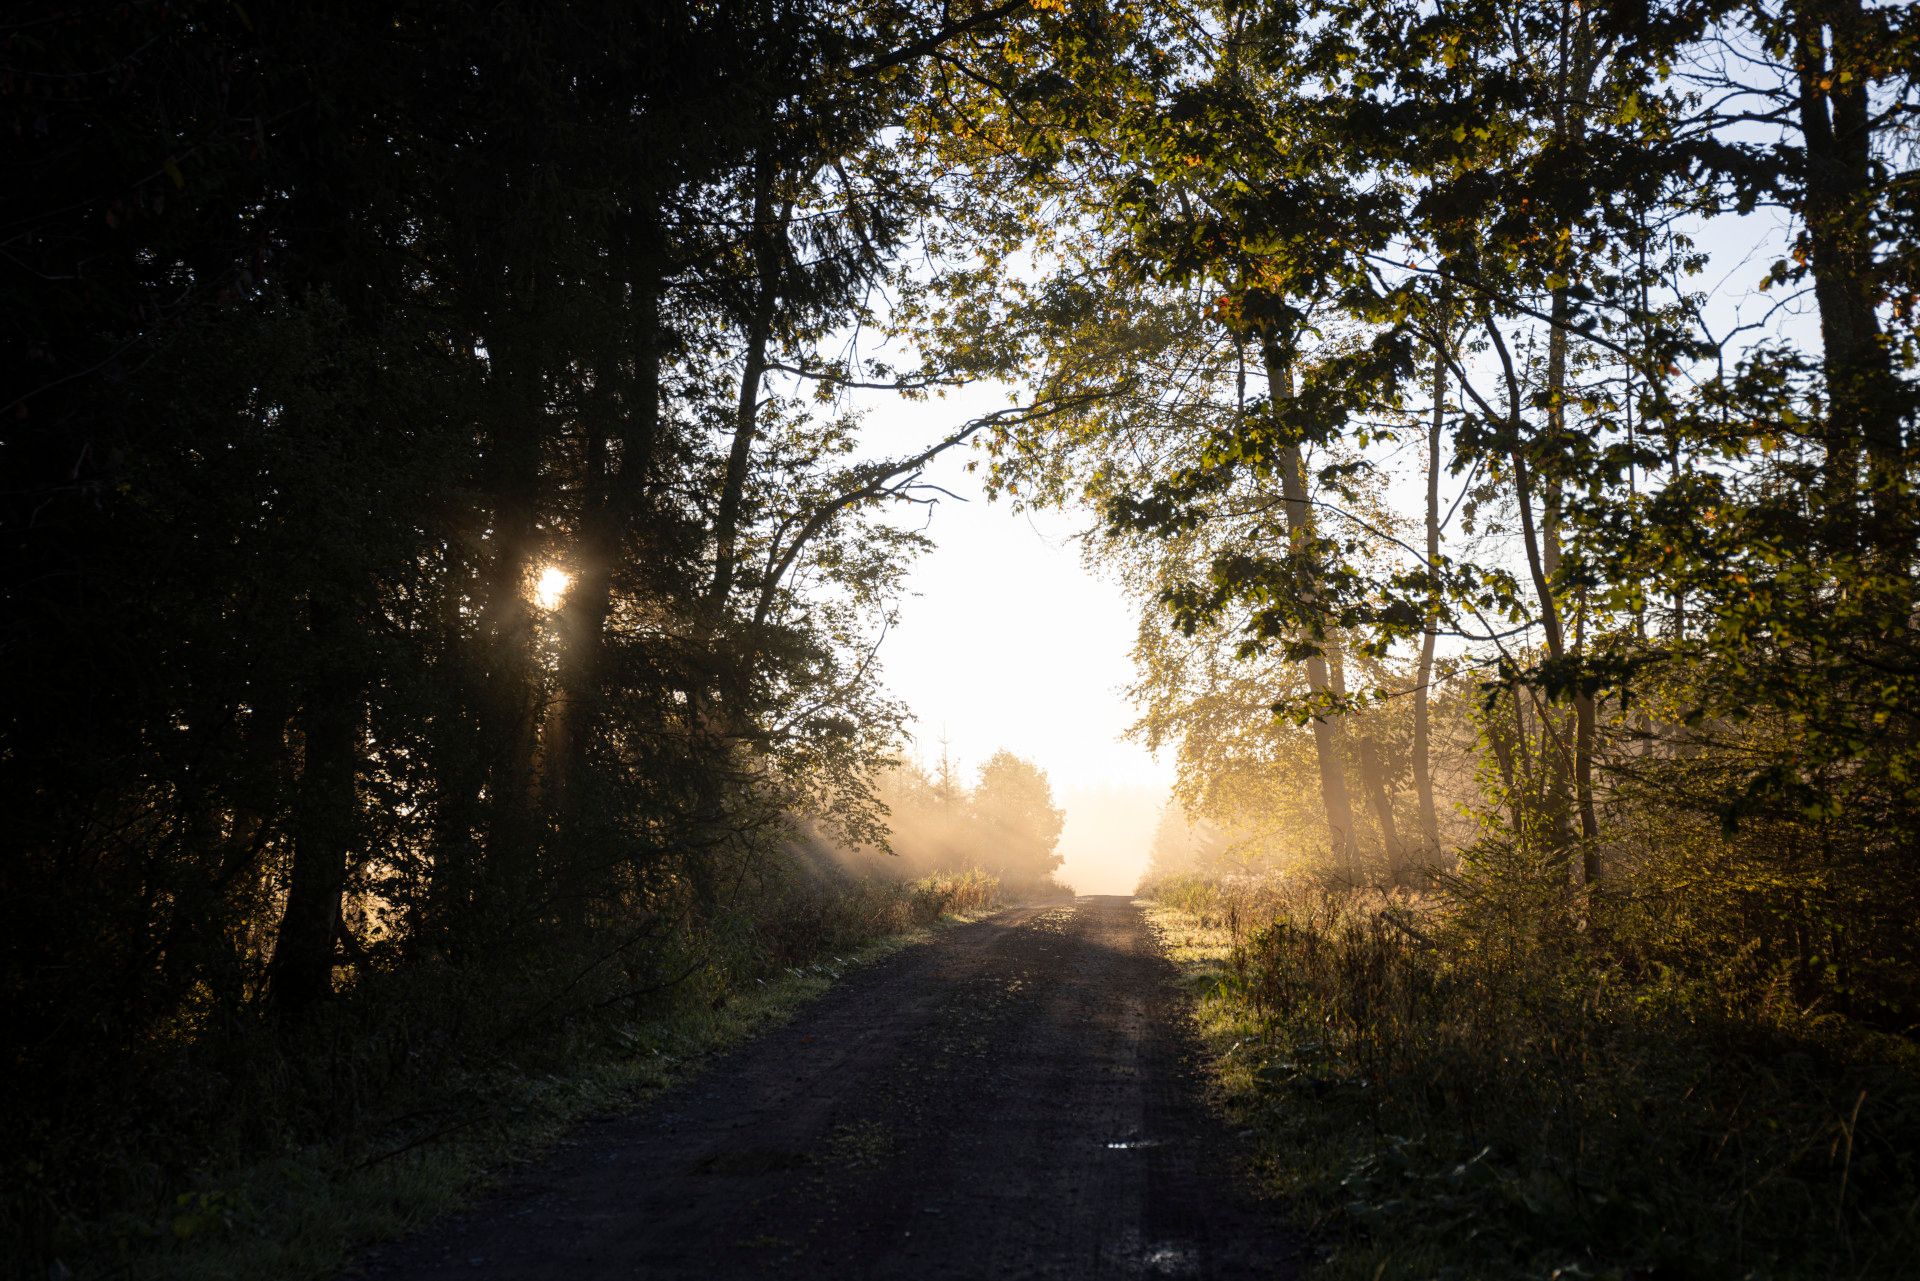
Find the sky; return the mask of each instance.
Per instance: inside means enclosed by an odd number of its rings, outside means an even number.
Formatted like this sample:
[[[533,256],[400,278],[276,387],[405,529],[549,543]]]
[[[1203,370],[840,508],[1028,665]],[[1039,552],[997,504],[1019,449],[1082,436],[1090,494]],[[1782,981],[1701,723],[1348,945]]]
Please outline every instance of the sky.
[[[914,711],[912,753],[930,768],[940,760],[942,739],[957,770],[968,780],[994,751],[1005,748],[1045,769],[1066,816],[1061,877],[1079,893],[1129,893],[1145,868],[1148,845],[1172,780],[1173,768],[1123,736],[1136,715],[1125,696],[1137,613],[1119,586],[1084,567],[1074,535],[1091,521],[1086,512],[1014,512],[1006,502],[989,502],[964,466],[969,454],[954,450],[931,466],[925,478],[957,495],[910,514],[937,544],[915,564],[899,619],[879,651],[887,685]],[[870,407],[864,444],[876,453],[899,454],[923,448],[973,415],[1004,405],[997,391],[983,389],[929,402],[886,402]]]

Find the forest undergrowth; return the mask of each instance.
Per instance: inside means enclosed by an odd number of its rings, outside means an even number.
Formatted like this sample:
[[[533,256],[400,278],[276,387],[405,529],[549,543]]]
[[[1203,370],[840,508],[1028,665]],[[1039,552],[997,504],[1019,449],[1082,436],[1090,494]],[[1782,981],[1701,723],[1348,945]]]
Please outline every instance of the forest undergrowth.
[[[27,1171],[41,1183],[9,1201],[8,1258],[55,1258],[56,1275],[223,1278],[331,1276],[368,1242],[391,1237],[456,1208],[499,1171],[546,1148],[587,1117],[632,1106],[698,1072],[712,1057],[789,1018],[851,970],[928,939],[935,930],[997,910],[1003,899],[1000,880],[975,869],[905,879],[792,877],[753,896],[719,928],[679,942],[678,974],[655,990],[591,1010],[554,1006],[552,985],[496,966],[418,975],[347,995],[320,1018],[277,1039],[256,1035],[184,1043],[159,1071],[113,1087],[139,1095],[97,1108],[102,1126],[62,1136],[67,1150]],[[84,1203],[70,1198],[76,1183],[93,1193]]]
[[[1913,1043],[1833,1013],[1729,990],[1670,969],[1636,967],[1621,907],[1595,902],[1583,933],[1552,934],[1503,909],[1501,921],[1479,905],[1466,879],[1427,893],[1329,892],[1299,880],[1169,875],[1144,884],[1154,927],[1191,988],[1220,1099],[1254,1144],[1259,1182],[1290,1206],[1318,1248],[1316,1278],[1823,1278],[1900,1276],[1920,1244],[1920,1063]]]

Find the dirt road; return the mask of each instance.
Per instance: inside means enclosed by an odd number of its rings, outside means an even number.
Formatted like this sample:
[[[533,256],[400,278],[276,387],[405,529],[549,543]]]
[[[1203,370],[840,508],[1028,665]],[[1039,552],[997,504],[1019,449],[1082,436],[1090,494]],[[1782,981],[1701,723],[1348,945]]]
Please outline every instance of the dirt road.
[[[467,1215],[380,1250],[356,1272],[384,1279],[629,1278],[976,1278],[1291,1277],[1294,1252],[1271,1212],[1250,1208],[1231,1185],[1229,1144],[1198,1099],[1172,975],[1138,910],[1127,899],[1091,897],[1055,906],[1020,908],[954,930],[854,975],[803,1013],[642,1110],[586,1128],[569,1147],[530,1167]]]

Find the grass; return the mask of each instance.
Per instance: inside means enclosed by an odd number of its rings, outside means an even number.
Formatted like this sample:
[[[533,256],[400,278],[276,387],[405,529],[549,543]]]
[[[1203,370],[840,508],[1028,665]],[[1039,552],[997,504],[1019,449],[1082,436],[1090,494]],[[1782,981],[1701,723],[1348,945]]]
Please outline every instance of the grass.
[[[1592,956],[1461,924],[1432,902],[1367,903],[1293,891],[1280,884],[1177,881],[1147,887],[1149,920],[1190,986],[1220,1101],[1257,1149],[1257,1178],[1287,1203],[1319,1251],[1314,1281],[1537,1278],[1651,1281],[1662,1278],[1874,1278],[1907,1275],[1920,1243],[1920,1064],[1910,1041],[1870,1033],[1831,1018],[1734,1019],[1676,1002],[1656,981],[1628,981]]]
[[[143,1279],[187,1277],[215,1281],[334,1276],[365,1245],[397,1236],[456,1209],[514,1165],[536,1158],[588,1117],[628,1109],[699,1072],[713,1057],[791,1018],[848,972],[930,939],[939,929],[981,916],[995,907],[994,887],[975,876],[931,877],[905,890],[913,910],[886,923],[904,927],[838,954],[737,983],[720,999],[686,1002],[655,1018],[613,1025],[605,1035],[538,1071],[513,1060],[465,1067],[435,1084],[436,1097],[458,1103],[364,1127],[206,1174],[161,1205],[119,1211],[85,1227],[69,1257],[77,1275]]]

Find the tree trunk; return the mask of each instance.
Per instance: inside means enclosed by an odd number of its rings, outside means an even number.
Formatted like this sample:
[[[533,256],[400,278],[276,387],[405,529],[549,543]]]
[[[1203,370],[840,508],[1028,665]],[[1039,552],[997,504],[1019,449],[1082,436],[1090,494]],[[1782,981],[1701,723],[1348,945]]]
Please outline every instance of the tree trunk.
[[[1582,844],[1582,883],[1590,889],[1599,883],[1602,873],[1598,840],[1599,832],[1593,787],[1593,762],[1596,734],[1596,710],[1593,696],[1577,690],[1575,700],[1576,719],[1574,772],[1577,806],[1581,824]],[[1583,647],[1586,610],[1583,599],[1576,614],[1576,653]]]
[[[225,928],[231,919],[224,899],[236,885],[249,880],[256,886],[264,873],[262,857],[273,836],[289,768],[286,733],[291,711],[285,674],[275,670],[248,682],[248,714],[239,731],[241,753],[228,769],[227,781],[232,788],[231,817],[223,836],[216,815],[188,824],[183,839],[188,849],[212,847],[218,853],[212,867],[175,887],[167,925],[158,947],[163,991],[171,995],[183,991],[210,955],[229,946]],[[255,956],[271,942],[265,921],[246,919],[241,950]]]
[[[467,608],[479,586],[473,579],[473,564],[463,547],[479,541],[469,529],[463,537],[448,540],[437,572],[442,591],[436,635],[429,666],[439,709],[429,724],[429,751],[435,782],[429,836],[431,867],[427,899],[420,914],[421,936],[444,948],[457,945],[459,934],[475,905],[483,868],[475,833],[479,830],[486,761],[480,714],[484,701],[479,662],[481,651]]]
[[[549,773],[544,789],[565,851],[566,875],[579,889],[585,873],[579,828],[581,787],[601,708],[606,624],[612,609],[614,571],[648,502],[658,433],[660,398],[660,356],[659,327],[660,263],[651,234],[642,233],[636,253],[636,281],[631,306],[635,316],[634,350],[635,376],[622,421],[618,465],[609,459],[605,432],[591,429],[585,445],[582,509],[574,556],[574,579],[560,614],[562,649],[557,695],[546,724]]]
[[[732,442],[714,528],[715,564],[707,596],[704,632],[711,637],[724,617],[736,572],[740,516],[758,422],[758,407],[776,309],[786,234],[786,210],[776,222],[773,203],[774,165],[765,153],[756,164],[751,236],[757,291],[749,320]]]
[[[1513,748],[1500,726],[1495,714],[1489,713],[1486,724],[1486,734],[1488,745],[1494,756],[1510,804],[1517,792],[1518,784]]]
[[[1528,748],[1530,732],[1527,721],[1526,706],[1519,688],[1509,691],[1513,715],[1513,739],[1510,749],[1513,765],[1512,775],[1517,785],[1510,794],[1513,828],[1517,835],[1528,830],[1528,820],[1533,808],[1527,794],[1536,788],[1537,771],[1535,760]]]
[[[1549,745],[1555,775],[1551,794],[1554,840],[1563,849],[1573,842],[1570,808],[1577,810],[1584,840],[1583,869],[1595,869],[1593,846],[1598,834],[1592,801],[1592,762],[1596,715],[1592,696],[1578,683],[1573,689],[1572,752],[1567,752],[1565,722],[1551,735],[1556,741]],[[1592,38],[1587,11],[1567,3],[1563,5],[1556,134],[1564,146],[1575,149],[1585,138],[1589,87],[1593,72]],[[1571,317],[1570,294],[1571,257],[1563,247],[1559,268],[1562,281],[1552,290],[1547,379],[1549,451],[1557,459],[1569,450],[1566,414]],[[1558,474],[1547,477],[1543,498],[1543,566],[1548,584],[1557,586],[1561,576],[1563,485]],[[1551,651],[1556,661],[1563,661],[1570,653],[1563,645]],[[1570,652],[1577,659],[1583,647],[1578,639]],[[1560,719],[1549,712],[1541,719],[1549,723]],[[1543,610],[1554,603],[1543,597]]]
[[[598,681],[604,625],[611,606],[612,561],[619,547],[608,494],[608,439],[598,420],[589,420],[584,429],[579,525],[572,547],[570,584],[557,612],[560,652],[555,693],[541,730],[541,796],[564,842],[571,839],[579,799],[577,782],[587,753],[592,709],[598,698]]]
[[[1798,107],[1805,151],[1801,209],[1820,319],[1827,395],[1827,482],[1829,507],[1842,513],[1834,541],[1852,541],[1859,487],[1858,460],[1865,451],[1871,511],[1864,530],[1868,543],[1904,570],[1910,542],[1904,519],[1901,390],[1878,319],[1871,214],[1870,64],[1878,57],[1871,24],[1859,0],[1802,0],[1794,15],[1797,41]]]
[[[1532,476],[1522,435],[1523,425],[1517,416],[1509,423],[1510,445],[1509,454],[1529,576],[1535,590],[1550,658],[1557,664],[1565,660],[1567,652],[1558,606],[1547,572],[1540,533],[1535,518]],[[1547,757],[1548,780],[1547,803],[1554,862],[1567,860],[1573,841],[1567,782],[1572,772],[1564,737],[1556,733],[1551,723],[1556,719],[1549,709],[1541,716],[1544,752]]]
[[[1412,743],[1412,769],[1417,794],[1423,846],[1422,859],[1430,863],[1438,858],[1439,836],[1431,757],[1430,692],[1435,661],[1440,604],[1438,583],[1429,594],[1416,673]],[[1434,410],[1428,433],[1427,483],[1425,521],[1425,552],[1429,574],[1438,576],[1440,551],[1439,477],[1441,466],[1447,384],[1447,355],[1445,344],[1450,320],[1444,295],[1440,305],[1439,329],[1443,339],[1434,349]]]
[[[363,695],[347,650],[356,640],[351,634],[352,622],[341,605],[317,597],[309,601],[309,639],[315,663],[297,719],[302,737],[302,767],[293,813],[293,859],[288,893],[270,967],[269,994],[275,1006],[288,1014],[303,1011],[329,996],[349,857],[358,830],[357,780]]]
[[[481,723],[487,759],[486,878],[490,906],[497,914],[530,886],[536,872],[537,842],[534,767],[540,697],[533,651],[536,620],[528,589],[535,551],[541,425],[545,419],[544,395],[537,369],[519,364],[520,351],[504,337],[489,336],[495,383],[500,392],[491,450],[494,517],[481,632],[485,677]]]
[[[1592,766],[1596,719],[1593,696],[1578,684],[1573,690],[1573,748],[1570,761],[1564,748],[1551,753],[1557,769],[1571,776],[1572,802],[1579,815],[1581,834],[1588,847],[1583,854],[1583,880],[1590,885],[1598,874],[1592,844],[1599,834],[1593,802]],[[1552,291],[1547,390],[1550,447],[1557,454],[1566,450],[1565,402],[1567,394],[1567,357],[1570,316],[1568,288],[1564,285]],[[1543,563],[1549,585],[1558,579],[1562,560],[1561,515],[1561,482],[1555,477],[1546,484],[1546,500],[1543,505]],[[1555,838],[1572,842],[1570,815],[1555,812]],[[1570,652],[1576,659],[1583,651],[1583,619],[1576,622],[1576,639],[1570,651],[1554,652],[1556,660]],[[1562,807],[1566,798],[1567,782],[1556,779],[1552,803]]]
[[[1410,868],[1398,834],[1386,772],[1375,741],[1363,726],[1349,726],[1349,735],[1354,747],[1355,763],[1362,793],[1373,815],[1380,835],[1384,870],[1390,883],[1398,885],[1407,883]],[[1343,655],[1338,647],[1330,645],[1328,652],[1329,675],[1334,696],[1344,701],[1346,694]]]
[[[1546,390],[1548,398],[1546,452],[1556,458],[1567,449],[1564,399],[1566,394],[1569,310],[1568,289],[1564,286],[1551,291]],[[1558,474],[1548,474],[1542,481],[1540,521],[1541,552],[1546,579],[1551,582],[1559,576],[1562,561],[1563,543],[1562,523],[1563,483]]]
[[[1356,880],[1354,822],[1342,755],[1340,727],[1325,713],[1316,713],[1312,724],[1322,797],[1334,858],[1349,880]],[[1280,465],[1283,501],[1290,544],[1296,556],[1311,555],[1312,522],[1301,452],[1296,444],[1282,449]],[[1270,399],[1276,406],[1282,398],[1291,396],[1291,373],[1273,340],[1269,338],[1262,342]],[[1322,699],[1332,692],[1326,656],[1317,652],[1304,662],[1310,694]]]

